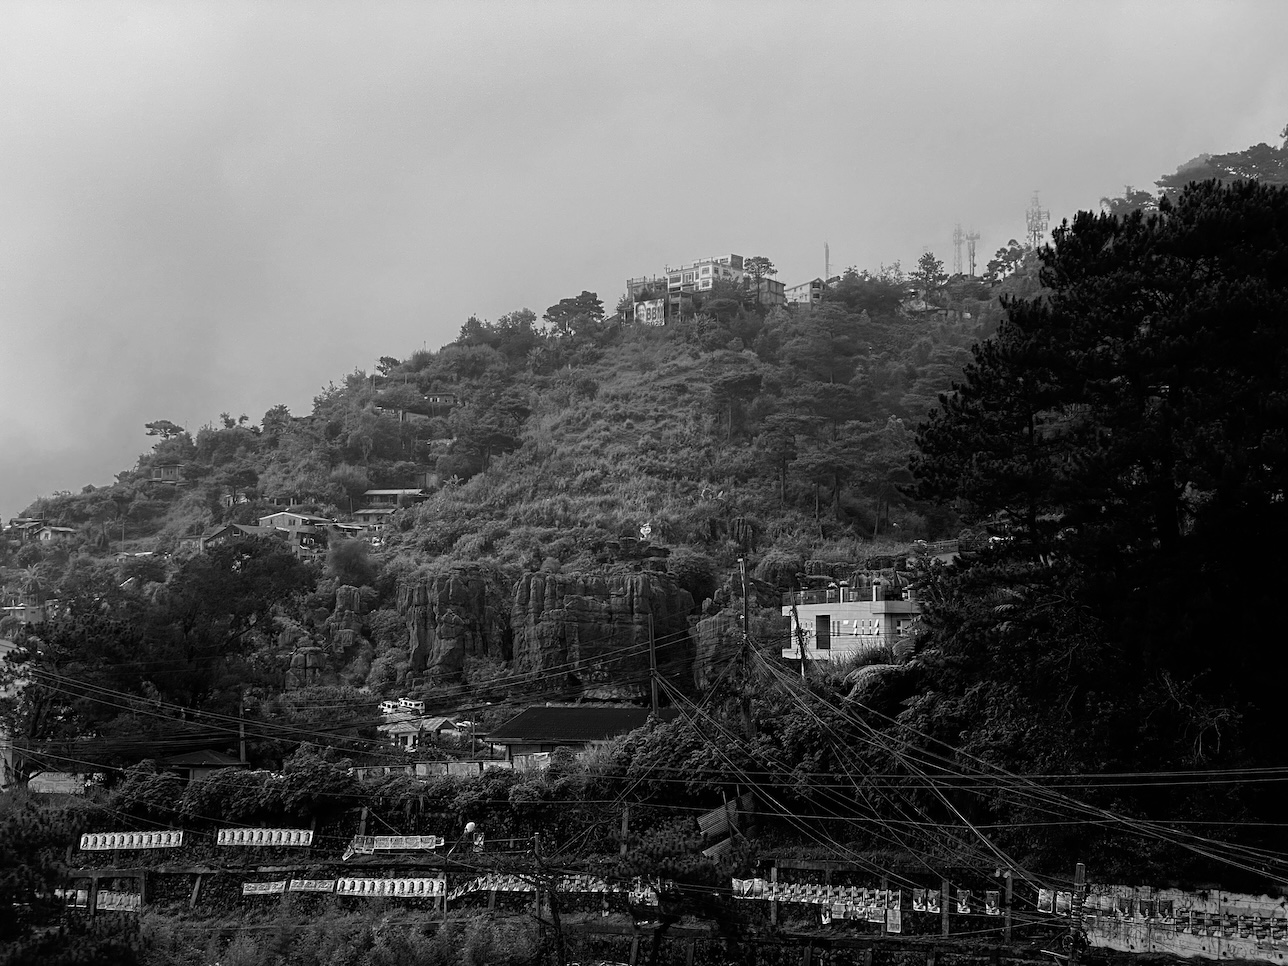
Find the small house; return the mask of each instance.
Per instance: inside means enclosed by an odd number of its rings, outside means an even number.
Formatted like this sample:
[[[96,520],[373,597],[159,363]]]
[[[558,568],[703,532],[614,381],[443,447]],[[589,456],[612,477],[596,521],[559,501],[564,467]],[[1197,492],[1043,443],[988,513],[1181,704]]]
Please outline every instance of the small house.
[[[226,769],[244,769],[249,767],[248,763],[226,753],[209,750],[201,750],[166,757],[158,760],[158,765],[162,771],[175,773],[185,781],[198,780]]]
[[[508,760],[513,760],[516,755],[527,755],[554,751],[562,747],[584,751],[642,727],[647,723],[651,712],[646,708],[603,706],[540,706],[527,709],[483,737],[491,744],[505,746]],[[657,717],[663,721],[673,720],[680,713],[675,709],[661,709]]]

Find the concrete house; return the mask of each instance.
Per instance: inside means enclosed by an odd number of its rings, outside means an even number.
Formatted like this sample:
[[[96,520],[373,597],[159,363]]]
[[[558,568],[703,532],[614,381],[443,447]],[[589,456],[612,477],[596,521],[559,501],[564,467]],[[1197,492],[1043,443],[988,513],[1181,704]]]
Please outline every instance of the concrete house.
[[[875,574],[860,574],[852,584],[847,581],[830,582],[824,587],[785,594],[782,601],[782,614],[790,619],[791,641],[782,651],[782,657],[799,660],[840,660],[870,648],[891,648],[901,639],[910,635],[921,611],[919,603],[911,596],[905,577],[894,572]]]

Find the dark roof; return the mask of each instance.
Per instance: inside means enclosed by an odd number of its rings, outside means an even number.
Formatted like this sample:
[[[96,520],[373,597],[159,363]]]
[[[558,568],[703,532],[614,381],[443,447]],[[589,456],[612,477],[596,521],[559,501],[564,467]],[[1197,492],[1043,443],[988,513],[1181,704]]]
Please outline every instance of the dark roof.
[[[528,743],[573,743],[604,740],[627,733],[643,726],[649,718],[650,710],[645,708],[607,707],[555,707],[539,706],[530,708],[501,725],[486,736],[489,741],[505,744]],[[664,721],[673,720],[680,713],[675,709],[661,709],[657,715]]]
[[[164,767],[238,767],[246,764],[234,756],[221,752],[209,750],[200,750],[163,758],[158,761]]]

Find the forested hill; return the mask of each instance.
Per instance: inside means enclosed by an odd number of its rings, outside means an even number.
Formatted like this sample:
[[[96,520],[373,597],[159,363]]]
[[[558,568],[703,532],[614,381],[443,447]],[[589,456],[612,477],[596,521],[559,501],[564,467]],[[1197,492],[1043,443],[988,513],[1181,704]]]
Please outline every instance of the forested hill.
[[[373,730],[379,697],[414,693],[442,713],[476,712],[648,682],[649,634],[622,601],[645,597],[688,673],[652,677],[685,716],[615,747],[607,771],[661,807],[711,808],[740,785],[769,793],[763,819],[809,841],[822,821],[846,847],[994,868],[1069,869],[1078,859],[1125,874],[1209,881],[1214,871],[1278,885],[1288,882],[1288,836],[1282,823],[1284,653],[1278,619],[1288,525],[1288,187],[1211,180],[1119,214],[1081,212],[1038,253],[993,260],[994,281],[944,279],[932,256],[912,275],[848,273],[815,308],[764,311],[741,289],[718,289],[660,329],[610,319],[589,291],[536,314],[522,309],[491,323],[469,319],[454,344],[356,372],[320,394],[308,416],[272,409],[257,427],[232,417],[195,433],[158,420],[155,448],[111,488],[49,498],[30,508],[70,537],[5,545],[6,580],[30,612],[56,596],[59,606],[15,634],[29,686],[0,707],[10,732],[42,755],[116,770],[187,742],[232,742],[249,721],[248,758],[277,768],[304,742],[381,761],[394,757]],[[847,666],[785,669],[777,597],[804,568],[858,567],[918,539],[967,533],[988,532],[949,566],[919,565],[915,590],[923,615],[912,634]],[[337,537],[323,556],[301,561],[276,540],[244,540],[196,553],[183,541],[222,521],[253,521],[286,503],[345,518],[367,490],[424,486],[432,495],[393,513],[377,547]],[[173,549],[173,556],[107,559],[120,526],[131,550]],[[736,608],[726,579],[742,556],[751,574]],[[674,763],[676,787],[644,779],[658,762]],[[434,680],[426,652],[455,660]]]
[[[892,270],[880,275],[850,273],[814,308],[766,310],[734,289],[687,308],[693,313],[662,328],[623,323],[590,298],[551,308],[545,321],[524,308],[491,323],[470,319],[453,344],[400,359],[383,356],[372,373],[356,371],[318,394],[311,414],[296,416],[276,406],[256,426],[244,417],[192,432],[161,419],[148,426],[156,445],[112,486],[42,498],[23,513],[77,532],[49,554],[41,547],[9,548],[9,567],[58,566],[69,552],[125,549],[175,552],[183,541],[223,522],[249,523],[287,503],[329,516],[346,518],[368,488],[430,487],[430,502],[397,515],[384,555],[414,561],[492,559],[516,570],[537,568],[550,557],[573,569],[594,564],[605,543],[649,524],[659,540],[721,552],[735,517],[760,549],[816,547],[827,540],[932,538],[951,531],[954,521],[941,509],[913,501],[904,490],[914,427],[962,370],[972,343],[997,323],[999,293],[1034,287],[1031,269],[998,284],[938,278],[929,300],[908,302],[912,282]],[[177,466],[183,486],[157,485],[161,466]]]

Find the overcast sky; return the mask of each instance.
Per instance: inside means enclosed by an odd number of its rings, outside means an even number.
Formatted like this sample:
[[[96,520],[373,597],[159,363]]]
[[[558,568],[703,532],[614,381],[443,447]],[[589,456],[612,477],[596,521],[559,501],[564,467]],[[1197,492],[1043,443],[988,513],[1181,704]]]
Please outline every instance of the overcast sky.
[[[452,340],[469,314],[487,318],[594,289],[611,310],[629,277],[713,253],[767,254],[788,285],[822,274],[824,241],[830,242],[833,268],[912,262],[928,248],[951,266],[953,225],[979,230],[981,261],[1024,229],[1024,211],[1035,188],[1055,221],[1130,183],[1145,186],[1193,156],[1275,141],[1288,118],[1288,3],[1150,3],[520,3],[56,2],[0,4],[0,517],[12,517],[40,494],[109,483],[151,445],[142,424],[165,417],[195,430],[225,411],[257,420],[278,402],[303,415],[320,388],[356,368]]]

